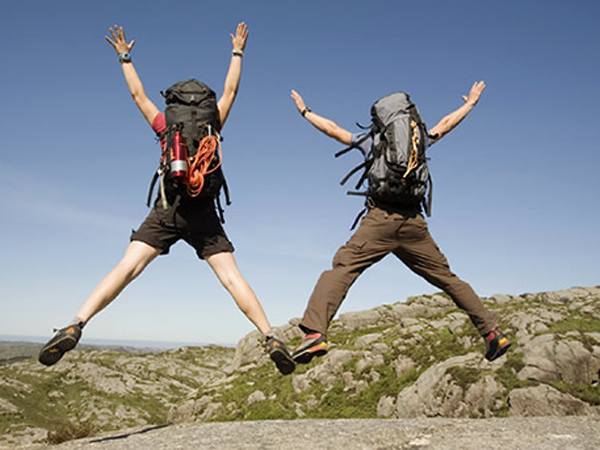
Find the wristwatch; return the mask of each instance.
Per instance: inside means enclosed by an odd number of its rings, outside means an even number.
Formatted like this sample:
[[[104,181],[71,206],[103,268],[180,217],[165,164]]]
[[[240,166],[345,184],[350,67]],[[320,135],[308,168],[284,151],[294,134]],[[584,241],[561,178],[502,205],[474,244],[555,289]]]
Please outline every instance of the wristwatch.
[[[123,63],[124,62],[131,62],[131,55],[128,53],[127,52],[119,54],[119,62]]]

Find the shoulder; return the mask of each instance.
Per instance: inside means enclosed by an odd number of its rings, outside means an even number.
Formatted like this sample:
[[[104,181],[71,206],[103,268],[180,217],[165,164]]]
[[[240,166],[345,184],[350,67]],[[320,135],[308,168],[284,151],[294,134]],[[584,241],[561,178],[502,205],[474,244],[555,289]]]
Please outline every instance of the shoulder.
[[[164,113],[158,112],[160,113],[157,113],[153,120],[151,125],[154,132],[158,134],[162,133],[165,131],[166,127],[166,119]]]
[[[365,155],[369,153],[372,149],[374,141],[371,133],[360,132],[362,133],[353,133],[351,137],[351,146],[360,149]]]
[[[426,147],[430,147],[432,145],[437,142],[440,137],[436,134],[435,135],[427,134],[425,141]]]

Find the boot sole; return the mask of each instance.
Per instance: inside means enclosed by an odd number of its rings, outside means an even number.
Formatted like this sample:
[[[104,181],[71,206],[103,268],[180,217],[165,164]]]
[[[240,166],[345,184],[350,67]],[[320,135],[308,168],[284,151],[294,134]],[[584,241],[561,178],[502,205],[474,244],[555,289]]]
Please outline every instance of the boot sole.
[[[308,349],[301,352],[297,354],[293,355],[293,358],[296,363],[303,364],[308,364],[315,356],[319,357],[323,356],[328,353],[326,348],[317,348],[316,350]]]
[[[284,375],[288,375],[295,371],[295,363],[293,359],[288,355],[285,352],[276,350],[269,355],[272,360],[275,364],[280,373]]]
[[[505,354],[510,347],[511,347],[512,343],[508,343],[508,344],[498,350],[495,354],[488,357],[488,355],[485,356],[488,361],[493,361],[499,358]]]
[[[59,361],[65,353],[73,349],[77,344],[78,340],[71,336],[64,336],[64,337],[48,346],[42,349],[39,355],[39,362],[47,366],[53,365]]]

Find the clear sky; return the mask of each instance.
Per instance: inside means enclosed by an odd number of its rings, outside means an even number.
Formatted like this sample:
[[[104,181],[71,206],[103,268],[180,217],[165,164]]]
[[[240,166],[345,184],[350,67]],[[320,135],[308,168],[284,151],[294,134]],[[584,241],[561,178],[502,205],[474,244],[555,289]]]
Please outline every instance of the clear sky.
[[[516,294],[600,284],[598,148],[600,5],[597,1],[334,1],[78,1],[24,1],[3,3],[0,26],[2,108],[0,158],[0,335],[50,336],[52,328],[66,325],[98,282],[121,259],[131,232],[146,216],[145,196],[159,157],[159,146],[129,95],[114,51],[103,39],[112,24],[124,25],[128,39],[137,40],[132,56],[150,99],[162,106],[161,90],[184,78],[197,77],[221,93],[231,50],[230,34],[241,20],[250,28],[239,95],[223,132],[224,166],[234,203],[226,211],[226,225],[241,271],[257,293],[273,325],[284,325],[291,317],[300,317],[319,274],[330,266],[333,254],[351,235],[349,228],[363,200],[347,196],[338,182],[358,161],[358,153],[334,159],[341,146],[319,133],[300,117],[288,92],[296,88],[313,110],[356,132],[356,122],[368,124],[370,105],[378,98],[400,89],[409,92],[430,127],[460,104],[474,81],[485,80],[487,87],[479,104],[461,125],[430,150],[435,195],[430,230],[455,271],[481,295]],[[211,272],[184,243],[178,243],[167,257],[160,257],[86,328],[86,338],[99,338],[234,343],[253,329]],[[437,291],[390,256],[366,272],[352,288],[340,312],[361,310]]]

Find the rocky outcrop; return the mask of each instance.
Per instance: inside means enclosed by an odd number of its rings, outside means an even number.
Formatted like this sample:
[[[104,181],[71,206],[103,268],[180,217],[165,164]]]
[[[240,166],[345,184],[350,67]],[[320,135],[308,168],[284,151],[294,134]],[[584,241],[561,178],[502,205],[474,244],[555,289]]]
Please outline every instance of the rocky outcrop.
[[[547,385],[543,384],[533,387],[514,389],[510,394],[508,399],[511,409],[512,415],[518,416],[600,416],[600,408],[597,406],[593,407],[587,403],[572,396],[561,392]]]
[[[598,415],[600,396],[597,390],[600,368],[600,287],[591,287],[523,295],[495,295],[484,300],[487,307],[497,312],[502,318],[502,326],[514,344],[507,355],[492,363],[483,358],[484,346],[467,317],[444,295],[412,297],[405,302],[380,306],[368,311],[342,314],[330,327],[330,353],[309,366],[301,366],[288,378],[268,376],[278,387],[261,385],[259,402],[274,403],[288,410],[293,417],[329,417],[334,414],[344,417],[369,411],[369,417],[415,418],[422,417],[482,418],[493,417],[543,415]],[[233,374],[241,371],[249,374],[270,364],[263,351],[257,333],[252,333],[239,342],[231,369]],[[301,335],[296,320],[276,331],[288,342],[298,343]],[[287,405],[275,392],[287,385],[293,390],[294,402]],[[250,408],[236,408],[239,417],[252,418],[258,414]],[[217,401],[222,393],[214,392],[211,397]],[[187,420],[197,420],[202,415],[188,416]],[[213,419],[225,417],[216,413]]]
[[[600,333],[569,332],[560,336],[552,334],[542,334],[528,341],[523,347],[525,367],[517,374],[520,380],[533,380],[541,382],[563,381],[567,383],[589,385],[598,383],[600,372]]]
[[[483,300],[487,307],[500,315],[502,328],[514,344],[506,355],[490,364],[483,356],[484,343],[466,316],[443,294],[413,297],[403,302],[379,306],[367,311],[342,314],[333,322],[328,335],[330,347],[327,355],[297,369],[292,375],[285,377],[279,374],[265,352],[260,334],[253,332],[242,338],[235,349],[219,347],[184,348],[159,354],[129,355],[107,351],[74,351],[53,368],[44,368],[32,361],[24,361],[0,367],[0,413],[6,426],[3,430],[4,443],[40,440],[46,429],[27,412],[31,405],[64,416],[64,423],[92,423],[97,431],[152,424],[218,421],[311,418],[476,418],[548,416],[600,416],[600,286],[534,294],[512,295],[499,294]],[[300,342],[302,335],[295,319],[275,331],[292,348]]]
[[[169,409],[179,409],[186,398],[195,396],[199,390],[226,379],[225,366],[230,365],[235,349],[215,346],[202,347],[187,347],[165,352],[134,355],[105,350],[75,350],[66,355],[58,364],[49,368],[41,365],[35,360],[27,360],[0,367],[0,444],[28,443],[44,440],[49,432],[68,435],[64,430],[73,427],[92,432],[167,422]]]
[[[402,418],[433,417],[450,417],[455,418],[490,417],[494,416],[494,412],[502,407],[503,402],[502,398],[506,390],[496,379],[493,374],[493,367],[498,367],[498,364],[491,366],[484,360],[480,354],[471,353],[466,355],[452,358],[433,365],[420,376],[414,385],[400,392],[396,401],[396,411],[392,416]]]

